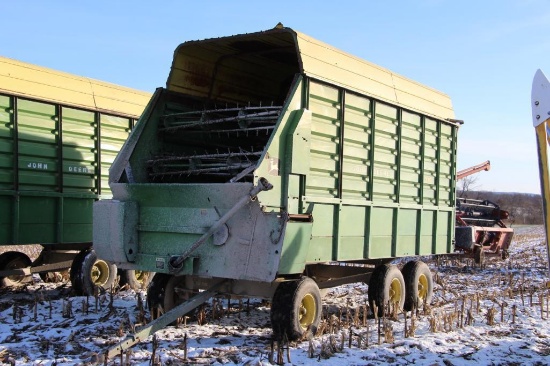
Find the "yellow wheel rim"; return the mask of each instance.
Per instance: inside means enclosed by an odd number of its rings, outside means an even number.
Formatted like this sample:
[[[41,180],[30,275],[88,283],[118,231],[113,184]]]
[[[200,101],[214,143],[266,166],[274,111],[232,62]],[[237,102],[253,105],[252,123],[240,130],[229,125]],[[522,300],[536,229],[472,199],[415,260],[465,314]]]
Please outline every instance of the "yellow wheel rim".
[[[394,278],[391,282],[389,290],[389,297],[390,303],[400,303],[402,296],[403,293],[401,283],[398,278]]]
[[[427,298],[428,292],[428,278],[423,274],[422,273],[419,277],[418,282],[418,295],[419,299],[423,301]]]
[[[299,315],[299,319],[300,325],[304,330],[313,323],[316,316],[316,301],[313,295],[307,293],[303,298],[300,305]]]
[[[101,260],[97,260],[94,264],[91,270],[91,278],[93,283],[98,286],[104,285],[108,280],[109,278],[109,266],[106,261]]]
[[[135,270],[135,275],[136,279],[139,284],[143,285],[148,278],[149,274],[149,272],[145,271],[141,271]]]

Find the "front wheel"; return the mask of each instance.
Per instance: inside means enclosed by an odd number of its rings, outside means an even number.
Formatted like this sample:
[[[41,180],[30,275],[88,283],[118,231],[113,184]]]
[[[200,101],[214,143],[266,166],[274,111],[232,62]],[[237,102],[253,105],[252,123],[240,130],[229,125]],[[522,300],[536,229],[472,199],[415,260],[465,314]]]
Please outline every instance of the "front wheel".
[[[185,283],[185,276],[177,276],[160,273],[156,273],[149,284],[147,291],[147,303],[153,319],[169,311],[178,305],[189,299],[196,291],[187,289]]]
[[[75,258],[72,263],[70,277],[73,288],[78,295],[93,296],[95,287],[97,287],[103,290],[108,290],[114,283],[117,271],[116,266],[104,260],[98,258],[94,250],[92,249],[87,249],[80,252]]]
[[[433,294],[433,280],[431,272],[428,266],[423,261],[411,261],[406,263],[402,270],[405,283],[405,295],[404,310],[410,311],[417,307],[423,303],[430,304]]]
[[[302,338],[308,330],[315,334],[321,319],[322,307],[322,302],[319,289],[315,281],[306,277],[300,280],[289,281],[279,284],[273,297],[271,309],[271,322],[273,331],[275,338],[281,340],[286,335],[287,339],[291,341]]]
[[[405,284],[403,276],[400,270],[394,265],[388,264],[384,264],[376,267],[372,274],[368,288],[368,297],[370,305],[374,312],[376,306],[378,317],[382,317],[385,313],[385,308],[388,307],[388,311],[392,307],[397,306],[398,311],[404,308],[405,296]]]

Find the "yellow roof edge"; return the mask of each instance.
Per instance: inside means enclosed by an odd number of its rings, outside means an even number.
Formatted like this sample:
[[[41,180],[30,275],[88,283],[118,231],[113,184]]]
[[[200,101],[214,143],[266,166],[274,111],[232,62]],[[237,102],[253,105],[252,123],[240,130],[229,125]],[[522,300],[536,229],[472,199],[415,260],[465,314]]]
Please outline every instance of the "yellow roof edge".
[[[410,110],[419,112],[442,120],[454,119],[454,113],[449,95],[439,90],[421,83],[376,64],[337,48],[301,32],[295,31],[303,69],[305,74],[331,83],[338,84],[350,89],[405,108]],[[334,80],[326,76],[332,73],[325,75],[319,72],[319,68],[312,67],[307,62],[303,62],[304,56],[311,56],[304,52],[309,47],[304,47],[306,41],[318,48],[325,48],[329,53],[343,60],[353,60],[358,67],[369,68],[378,72],[357,74],[357,70],[346,70],[344,65],[331,65],[342,70],[351,75],[346,79]],[[356,76],[360,76],[373,82],[393,89],[393,93],[377,93],[376,88],[366,88],[361,85],[361,80]],[[417,102],[412,104],[399,99],[399,94],[413,96]],[[335,59],[323,54],[322,62],[327,65]],[[382,73],[388,78],[384,84]],[[354,77],[350,76],[355,73]],[[426,108],[429,104],[430,108]]]
[[[279,24],[275,28],[262,31],[196,40],[191,40],[181,43],[175,48],[171,69],[166,85],[169,90],[172,83],[172,71],[176,66],[181,48],[197,43],[208,42],[232,38],[261,36],[262,34],[285,33],[292,33],[298,54],[298,60],[301,71],[308,76],[367,96],[388,103],[398,106],[410,111],[423,114],[429,117],[441,120],[453,120],[455,117],[450,97],[445,93],[383,67],[351,54],[305,34],[288,27],[284,27]]]
[[[15,95],[25,98],[61,104],[73,107],[131,117],[139,117],[149,100],[152,94],[146,92],[115,84],[72,74],[5,57],[0,56],[0,93]]]

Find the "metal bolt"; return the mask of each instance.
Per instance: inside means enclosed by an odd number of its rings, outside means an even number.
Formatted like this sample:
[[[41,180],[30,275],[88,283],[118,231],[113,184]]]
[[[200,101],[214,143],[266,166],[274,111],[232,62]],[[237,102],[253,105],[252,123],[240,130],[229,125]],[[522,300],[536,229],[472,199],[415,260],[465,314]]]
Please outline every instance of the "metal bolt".
[[[535,101],[536,102],[534,103],[537,107],[539,105],[539,101]]]
[[[536,118],[537,120],[540,119],[540,115],[537,115]]]

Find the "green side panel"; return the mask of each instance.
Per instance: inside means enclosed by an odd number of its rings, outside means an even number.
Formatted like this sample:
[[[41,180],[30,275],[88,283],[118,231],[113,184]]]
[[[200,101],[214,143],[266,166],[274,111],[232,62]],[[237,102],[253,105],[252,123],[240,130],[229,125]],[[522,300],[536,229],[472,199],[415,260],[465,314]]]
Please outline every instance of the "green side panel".
[[[27,244],[32,243],[53,243],[57,242],[56,232],[58,227],[56,218],[58,202],[59,198],[43,196],[20,196],[20,213],[19,238],[18,242]]]
[[[54,192],[59,190],[57,173],[58,165],[58,146],[57,139],[59,135],[56,108],[54,105],[38,102],[19,99],[17,106],[19,157],[18,161],[19,171],[19,190],[49,191]]]
[[[370,143],[371,129],[371,102],[368,98],[351,94],[346,94],[345,105],[345,124],[343,155],[342,182],[342,198],[370,200],[369,189],[369,176],[371,147]]]
[[[454,228],[453,223],[454,222],[452,212],[447,212],[441,211],[437,213],[437,225],[436,244],[434,254],[438,254],[447,253],[450,251],[450,239],[453,237],[451,229]]]
[[[0,195],[0,244],[11,243],[13,242],[12,238],[13,226],[13,213],[12,209],[13,205],[13,196],[8,196]]]
[[[400,180],[400,203],[421,204],[421,188],[422,148],[421,144],[422,138],[422,127],[420,115],[402,112],[401,143]]]
[[[367,218],[370,207],[360,206],[341,206],[339,218],[339,225],[340,241],[337,259],[340,260],[352,260],[362,258],[365,252],[366,242],[368,235],[368,225]]]
[[[96,164],[97,159],[96,142],[96,138],[97,126],[96,128],[94,113],[70,108],[62,108],[63,168],[63,192],[97,193]]]
[[[380,103],[376,103],[375,131],[373,173],[373,200],[378,203],[385,202],[397,202],[397,193],[398,147],[398,132],[397,109],[393,107]]]
[[[370,223],[370,237],[369,252],[367,258],[387,258],[392,257],[393,229],[394,216],[396,211],[394,208],[373,207],[371,212]]]
[[[426,210],[421,212],[421,234],[419,244],[419,255],[427,255],[432,254],[433,243],[434,239],[434,232],[436,216],[436,211]]]
[[[13,133],[14,129],[13,120],[12,98],[6,96],[0,95],[0,190],[4,189],[13,190],[14,188],[14,176],[13,172],[14,154],[14,148]]]
[[[313,213],[314,220],[312,230],[312,238],[307,257],[308,262],[329,261],[333,259],[333,243],[336,233],[336,229],[334,224],[335,220],[335,211],[337,206],[329,204],[314,204]]]
[[[92,242],[92,230],[93,226],[92,219],[92,209],[95,199],[91,198],[63,198],[63,215],[64,219],[63,224],[63,242]]]
[[[286,226],[285,234],[278,274],[286,274],[301,273],[305,270],[306,259],[308,252],[309,242],[311,237],[312,227],[312,223],[290,222]]]
[[[445,253],[452,250],[454,191],[456,168],[456,126],[437,121],[333,86],[310,80],[307,105],[312,114],[310,145],[310,169],[305,178],[306,189],[303,210],[313,214],[314,223],[308,261],[369,259]],[[288,180],[289,197],[295,198],[299,185],[299,180],[291,176]],[[292,202],[293,210],[298,205]]]
[[[339,139],[340,131],[340,118],[339,89],[317,83],[310,82],[310,94],[309,107],[312,113],[310,152],[310,171],[306,181],[306,196],[315,197],[331,198],[338,197],[339,163],[339,159],[340,143]]]
[[[396,247],[395,256],[399,257],[402,256],[416,255],[417,230],[418,222],[418,210],[406,209],[400,209],[398,213],[397,224],[399,232],[396,238]]]
[[[104,197],[112,195],[108,182],[109,176],[109,169],[128,136],[131,129],[131,119],[102,114],[100,118],[101,163],[101,196]]]

